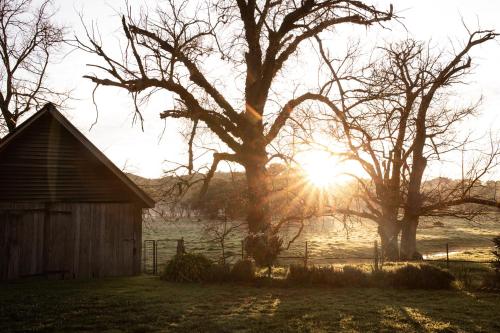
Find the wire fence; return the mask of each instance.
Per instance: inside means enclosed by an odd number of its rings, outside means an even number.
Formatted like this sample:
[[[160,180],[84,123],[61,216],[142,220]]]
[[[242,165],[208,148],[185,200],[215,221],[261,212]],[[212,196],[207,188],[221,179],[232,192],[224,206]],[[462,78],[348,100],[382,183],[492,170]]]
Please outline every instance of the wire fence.
[[[182,237],[181,239],[170,239],[148,240],[143,240],[143,272],[147,274],[159,275],[170,259],[177,254],[186,252],[203,254],[213,261],[229,264],[233,263],[238,260],[246,258],[245,248],[243,239],[239,244],[234,242],[224,247],[219,243],[212,241],[190,241],[187,245]],[[350,264],[370,264],[377,267],[383,264],[383,257],[376,241],[374,242],[372,256],[330,256],[318,255],[311,252],[308,241],[304,241],[303,247],[290,252],[284,252],[284,254],[277,257],[276,265],[281,266],[286,266],[294,264],[303,264],[304,266],[315,265],[328,265],[337,264],[341,265]],[[450,244],[446,243],[443,247],[442,258],[425,257],[417,261],[424,262],[428,262],[445,263],[448,268],[455,263],[460,263],[493,264],[494,260],[455,259],[450,257]]]

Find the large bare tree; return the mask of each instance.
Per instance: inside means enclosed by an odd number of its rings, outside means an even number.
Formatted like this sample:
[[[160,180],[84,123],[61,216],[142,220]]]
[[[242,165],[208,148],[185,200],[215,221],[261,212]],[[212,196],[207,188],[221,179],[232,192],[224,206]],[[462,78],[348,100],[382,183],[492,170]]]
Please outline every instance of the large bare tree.
[[[344,141],[347,149],[343,154],[345,158],[358,162],[368,177],[352,174],[360,184],[361,209],[341,208],[338,212],[371,219],[377,223],[385,255],[391,259],[401,258],[410,259],[419,258],[416,246],[416,233],[420,217],[431,215],[471,216],[449,208],[469,203],[498,206],[496,202],[472,195],[474,187],[480,184],[481,177],[498,164],[499,148],[494,144],[481,150],[481,155],[463,175],[462,180],[446,186],[438,182],[424,184],[424,174],[430,162],[439,160],[448,153],[464,151],[469,137],[460,132],[458,125],[476,114],[477,104],[474,100],[462,107],[453,106],[449,101],[454,89],[465,82],[473,64],[469,54],[472,49],[498,37],[494,31],[482,30],[470,33],[465,43],[453,53],[438,50],[425,43],[410,39],[394,43],[382,48],[381,56],[355,76],[355,84],[342,83],[353,79],[349,76],[340,77],[334,63],[323,48],[321,53],[331,74],[336,97],[327,98],[328,93],[317,95],[316,99],[327,105],[334,122],[340,123],[339,129],[333,132],[336,139]],[[397,242],[402,233],[400,250]]]
[[[189,1],[180,2],[168,1],[158,6],[154,13],[145,11],[125,14],[122,19],[123,37],[128,45],[120,57],[114,56],[101,42],[97,33],[91,27],[87,31],[86,40],[78,40],[80,48],[99,57],[100,61],[93,66],[98,72],[85,76],[99,86],[116,87],[130,92],[136,101],[158,90],[171,92],[176,102],[174,107],[162,112],[161,118],[185,118],[193,122],[193,136],[199,123],[203,124],[226,146],[227,150],[214,153],[214,159],[208,174],[212,176],[220,161],[229,161],[240,164],[246,171],[249,204],[247,221],[250,234],[269,234],[271,229],[270,188],[267,166],[270,159],[268,147],[279,134],[294,108],[309,98],[307,92],[284,101],[278,111],[268,103],[278,85],[276,81],[287,76],[287,63],[296,56],[308,57],[309,53],[303,51],[304,43],[320,34],[333,31],[335,27],[347,24],[365,26],[392,19],[392,9],[382,11],[361,1],[301,0],[262,0],[205,1],[201,3]],[[233,76],[223,71],[218,75],[213,75],[210,66],[214,58],[223,59],[237,75]],[[242,87],[241,95],[232,97],[227,86]],[[288,92],[296,92],[297,86],[286,86]]]
[[[59,104],[67,98],[68,94],[55,92],[47,83],[47,70],[54,55],[62,45],[64,36],[64,28],[55,24],[53,19],[54,11],[51,6],[51,0],[45,0],[38,4],[32,0],[0,0],[0,80],[1,84],[0,91],[0,133],[11,132],[16,128],[19,118],[28,112],[38,108],[48,102]]]

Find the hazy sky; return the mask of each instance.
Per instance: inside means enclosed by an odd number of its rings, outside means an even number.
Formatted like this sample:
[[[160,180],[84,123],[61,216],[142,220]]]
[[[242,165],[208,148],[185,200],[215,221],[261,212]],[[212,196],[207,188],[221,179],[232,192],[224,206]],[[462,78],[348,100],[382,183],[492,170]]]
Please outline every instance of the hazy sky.
[[[186,147],[178,132],[179,125],[174,121],[161,122],[158,113],[163,110],[161,104],[152,105],[144,110],[144,133],[139,126],[132,124],[133,115],[131,102],[127,94],[117,89],[109,88],[100,89],[96,95],[96,100],[100,110],[98,123],[89,131],[96,115],[92,100],[93,85],[81,76],[89,72],[85,62],[89,61],[87,55],[77,52],[71,52],[50,70],[50,81],[53,86],[66,89],[73,89],[75,98],[66,114],[79,129],[119,167],[146,177],[156,177],[162,174],[164,160],[174,160],[181,161],[185,156]],[[445,45],[451,42],[457,43],[464,40],[466,32],[462,24],[461,17],[472,30],[478,27],[500,31],[500,1],[492,0],[459,1],[455,0],[409,0],[407,1],[392,1],[396,12],[401,16],[404,26],[396,23],[387,25],[392,29],[384,31],[377,29],[365,31],[362,27],[359,33],[373,41],[411,36],[418,39],[426,40],[431,39],[438,45]],[[467,123],[478,131],[493,129],[500,133],[500,119],[498,115],[500,102],[500,43],[494,42],[476,49],[472,56],[477,66],[471,79],[472,85],[464,91],[464,99],[470,98],[472,102],[480,93],[485,97],[481,107],[483,115],[479,118]],[[112,44],[121,36],[120,21],[115,11],[124,7],[124,1],[120,0],[107,1],[97,0],[55,0],[55,4],[59,9],[56,19],[70,28],[71,34],[82,36],[82,29],[77,12],[82,12],[87,23],[94,21],[99,25],[104,42],[108,41]],[[386,7],[390,1],[373,1]],[[143,1],[129,1],[133,8]]]

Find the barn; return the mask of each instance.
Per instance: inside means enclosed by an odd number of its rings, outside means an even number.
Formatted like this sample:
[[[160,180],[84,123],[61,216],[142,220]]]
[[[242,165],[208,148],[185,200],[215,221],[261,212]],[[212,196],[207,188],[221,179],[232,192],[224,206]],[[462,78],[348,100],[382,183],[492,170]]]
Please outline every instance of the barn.
[[[50,102],[0,142],[0,280],[39,275],[58,276],[65,278],[89,278],[139,274],[141,265],[142,209],[153,207],[155,202],[135,184],[61,114]]]

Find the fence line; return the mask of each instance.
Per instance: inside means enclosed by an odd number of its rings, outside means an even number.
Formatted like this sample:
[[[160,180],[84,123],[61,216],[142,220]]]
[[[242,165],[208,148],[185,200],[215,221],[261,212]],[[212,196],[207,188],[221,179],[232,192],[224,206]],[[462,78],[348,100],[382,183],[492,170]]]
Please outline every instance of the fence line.
[[[157,240],[143,240],[143,272],[147,274],[158,274],[159,258],[158,252],[159,248],[158,245],[163,243],[170,242],[176,243],[175,254],[186,253],[184,239],[169,239],[166,238]],[[287,256],[278,256],[277,259],[288,260],[298,260],[303,262],[304,266],[308,266],[311,261],[326,260],[350,260],[355,261],[359,260],[366,261],[370,260],[374,262],[375,267],[378,268],[382,261],[383,256],[380,255],[377,241],[374,242],[374,246],[373,257],[363,257],[359,256],[355,257],[351,256],[347,257],[327,256],[324,257],[311,255],[307,240],[305,243],[303,255]],[[450,259],[449,243],[445,243],[445,259],[428,259],[414,260],[417,262],[444,262],[449,269],[450,263],[466,263],[489,264],[495,263],[495,261],[480,260]],[[246,255],[245,251],[244,240],[241,240],[241,254],[235,253],[224,257],[226,258],[235,257],[241,255],[241,259],[245,259]],[[216,243],[213,241],[190,241],[189,244],[210,243]],[[168,259],[165,255],[161,264],[165,265]],[[159,250],[165,250],[165,247],[161,248]]]
[[[487,264],[492,264],[496,262],[494,261],[486,261],[472,260],[454,259],[450,260],[442,259],[422,259],[422,261],[429,262],[436,262],[455,263],[468,263]]]

